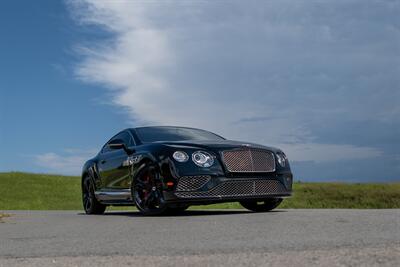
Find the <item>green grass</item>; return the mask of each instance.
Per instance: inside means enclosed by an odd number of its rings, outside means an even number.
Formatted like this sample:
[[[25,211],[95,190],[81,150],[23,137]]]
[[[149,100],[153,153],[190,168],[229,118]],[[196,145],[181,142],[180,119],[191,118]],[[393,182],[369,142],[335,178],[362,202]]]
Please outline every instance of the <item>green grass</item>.
[[[0,210],[74,210],[81,209],[80,179],[77,177],[53,175],[32,174],[28,173],[13,172],[9,173],[0,173]]]
[[[80,178],[72,176],[46,175],[15,172],[9,173],[0,173],[0,210],[81,210],[81,205]],[[294,194],[292,198],[287,199],[281,204],[280,208],[400,208],[400,183],[384,184],[357,184],[335,183],[294,183]],[[194,206],[193,209],[219,209],[242,208],[238,203],[225,203],[203,206]]]

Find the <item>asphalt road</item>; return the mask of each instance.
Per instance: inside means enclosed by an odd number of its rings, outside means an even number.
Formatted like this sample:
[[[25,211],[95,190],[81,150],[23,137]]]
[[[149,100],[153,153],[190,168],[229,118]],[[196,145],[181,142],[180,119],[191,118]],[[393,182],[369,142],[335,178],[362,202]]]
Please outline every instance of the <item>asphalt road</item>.
[[[400,262],[400,210],[279,210],[269,213],[254,213],[243,211],[189,211],[179,216],[157,217],[143,217],[135,212],[113,212],[98,216],[89,216],[73,211],[5,211],[13,216],[4,219],[0,226],[0,266],[97,266],[119,266],[123,265],[152,266],[156,265],[175,266],[183,265],[188,266],[261,266],[310,266],[314,265],[335,266],[397,266]]]

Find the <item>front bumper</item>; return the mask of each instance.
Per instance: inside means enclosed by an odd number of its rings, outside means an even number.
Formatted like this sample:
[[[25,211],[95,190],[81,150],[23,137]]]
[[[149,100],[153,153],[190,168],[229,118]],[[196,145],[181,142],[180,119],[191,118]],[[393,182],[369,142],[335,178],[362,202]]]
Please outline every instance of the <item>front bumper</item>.
[[[277,197],[287,197],[291,195],[292,191],[292,173],[287,173],[285,174],[255,177],[239,177],[239,178],[211,176],[212,175],[184,176],[179,178],[177,186],[171,191],[164,192],[164,197],[167,202],[184,202],[191,203],[222,202],[237,201],[249,199],[261,199]]]

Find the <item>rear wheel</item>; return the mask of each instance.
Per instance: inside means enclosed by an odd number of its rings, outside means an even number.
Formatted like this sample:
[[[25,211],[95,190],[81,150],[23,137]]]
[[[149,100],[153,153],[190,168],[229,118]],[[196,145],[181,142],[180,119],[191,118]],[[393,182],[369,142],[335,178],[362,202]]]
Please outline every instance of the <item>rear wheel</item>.
[[[168,207],[164,199],[163,192],[163,186],[159,172],[155,166],[150,165],[145,167],[139,173],[136,178],[133,184],[132,182],[133,187],[131,190],[134,201],[136,206],[143,215],[158,215],[162,214],[167,211]]]
[[[279,206],[279,204],[284,200],[280,198],[272,198],[270,199],[266,199],[262,201],[241,201],[240,204],[245,208],[252,211],[259,212],[265,212],[270,211],[274,209]]]
[[[92,179],[88,176],[87,176],[83,179],[82,186],[82,196],[83,206],[86,214],[103,214],[106,208],[106,205],[101,204],[96,198],[94,192],[94,187],[95,189]]]

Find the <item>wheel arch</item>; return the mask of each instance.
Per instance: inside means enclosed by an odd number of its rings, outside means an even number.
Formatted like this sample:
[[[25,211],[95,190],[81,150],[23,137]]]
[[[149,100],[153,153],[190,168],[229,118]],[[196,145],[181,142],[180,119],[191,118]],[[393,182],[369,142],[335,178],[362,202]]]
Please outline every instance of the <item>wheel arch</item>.
[[[133,181],[139,173],[147,166],[151,164],[153,164],[158,167],[158,165],[154,159],[154,158],[146,156],[145,156],[138,162],[137,167],[132,175]]]
[[[86,177],[89,177],[92,181],[95,187],[95,191],[97,188],[97,184],[94,176],[96,171],[95,164],[95,162],[91,161],[87,161],[89,162],[86,162],[83,168],[81,176],[81,187],[83,186],[83,182]]]

